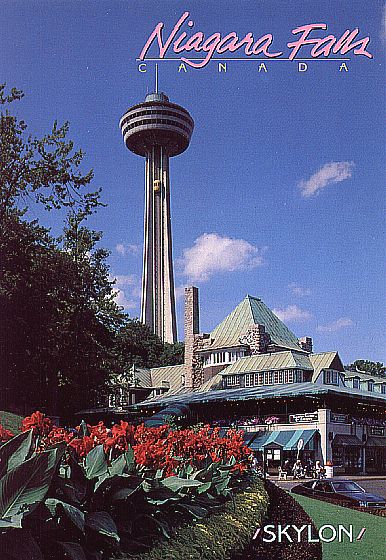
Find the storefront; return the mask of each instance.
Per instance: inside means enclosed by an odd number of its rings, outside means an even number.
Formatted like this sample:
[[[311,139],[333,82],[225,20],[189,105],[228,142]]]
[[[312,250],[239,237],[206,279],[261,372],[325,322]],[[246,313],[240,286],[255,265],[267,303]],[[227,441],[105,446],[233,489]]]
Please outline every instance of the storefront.
[[[314,429],[312,430],[288,430],[264,432],[257,432],[251,435],[248,445],[256,454],[261,461],[265,458],[268,469],[274,473],[288,459],[292,465],[299,457],[304,464],[310,460],[315,461],[316,457],[316,453],[319,448],[319,432]]]
[[[350,474],[357,474],[362,472],[363,450],[363,443],[356,435],[342,434],[337,434],[332,441],[332,461],[335,468],[340,470],[345,473]]]
[[[367,440],[365,446],[366,470],[368,473],[375,474],[385,473],[386,469],[386,437],[370,436]]]

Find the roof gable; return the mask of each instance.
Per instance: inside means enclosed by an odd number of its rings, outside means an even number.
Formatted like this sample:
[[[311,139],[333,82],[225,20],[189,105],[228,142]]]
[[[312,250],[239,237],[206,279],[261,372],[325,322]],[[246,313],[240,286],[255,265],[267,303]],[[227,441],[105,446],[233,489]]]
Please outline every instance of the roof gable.
[[[344,367],[340,358],[338,352],[324,352],[322,353],[310,354],[310,359],[314,369],[312,380],[314,383],[323,369],[333,369],[340,372],[344,372]]]
[[[255,324],[261,324],[265,326],[265,330],[270,336],[273,343],[280,347],[302,351],[297,338],[279,318],[259,299],[248,295],[211,333],[211,337],[213,340],[212,348],[222,348],[236,346],[240,345],[240,337],[245,334],[250,327]]]
[[[155,368],[151,368],[150,371],[151,376],[152,386],[158,388],[163,387],[165,382],[169,384],[169,389],[168,393],[175,392],[183,387],[183,377],[185,374],[185,367],[183,363],[179,365],[169,366]]]

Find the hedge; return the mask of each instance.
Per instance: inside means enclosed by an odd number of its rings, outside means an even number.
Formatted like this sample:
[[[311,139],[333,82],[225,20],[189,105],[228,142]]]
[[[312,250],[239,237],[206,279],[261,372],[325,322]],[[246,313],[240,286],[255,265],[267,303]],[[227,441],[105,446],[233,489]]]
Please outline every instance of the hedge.
[[[171,540],[162,542],[154,547],[151,551],[133,556],[121,555],[119,559],[142,560],[229,560],[234,553],[248,545],[256,529],[261,523],[265,516],[268,506],[268,495],[261,480],[257,479],[249,488],[235,495],[234,502],[227,502],[223,512],[214,514],[208,518],[201,520],[193,525],[180,526]]]

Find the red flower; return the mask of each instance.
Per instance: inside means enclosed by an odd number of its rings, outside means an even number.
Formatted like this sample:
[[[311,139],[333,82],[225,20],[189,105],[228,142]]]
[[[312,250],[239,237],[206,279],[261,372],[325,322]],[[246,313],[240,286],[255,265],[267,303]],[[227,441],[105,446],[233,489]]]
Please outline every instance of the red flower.
[[[13,433],[5,428],[0,424],[0,442],[5,442],[11,439],[14,435]]]
[[[44,416],[44,414],[39,411],[37,411],[30,416],[25,418],[22,422],[21,428],[23,432],[33,429],[34,435],[45,436],[50,432],[53,427],[53,424],[50,418]]]

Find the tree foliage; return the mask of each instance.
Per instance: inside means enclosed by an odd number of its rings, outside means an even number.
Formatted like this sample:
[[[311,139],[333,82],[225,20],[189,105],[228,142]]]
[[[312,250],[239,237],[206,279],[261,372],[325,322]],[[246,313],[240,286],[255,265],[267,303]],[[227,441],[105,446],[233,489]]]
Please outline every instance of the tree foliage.
[[[2,319],[0,334],[0,361],[2,368],[0,408],[24,412],[36,407],[68,417],[72,412],[93,404],[100,389],[111,375],[127,372],[132,365],[150,367],[181,362],[182,346],[166,345],[138,320],[129,319],[115,303],[114,290],[107,263],[108,251],[99,247],[102,234],[87,227],[87,218],[101,206],[100,191],[91,189],[93,171],[82,172],[83,152],[74,150],[73,142],[67,138],[69,125],[60,126],[55,122],[51,132],[40,139],[27,135],[27,123],[10,113],[6,105],[22,99],[23,93],[14,88],[8,95],[0,84],[0,104],[3,108],[0,114],[0,312]],[[66,214],[65,225],[61,236],[57,239],[37,221],[28,221],[28,209],[36,203],[46,211],[62,209]]]
[[[370,361],[368,360],[359,359],[344,367],[350,371],[357,371],[379,376],[386,377],[386,368],[383,363]]]
[[[100,203],[99,199],[100,189],[93,191],[84,190],[91,182],[93,178],[92,169],[84,174],[80,171],[83,155],[82,150],[74,151],[73,142],[66,139],[69,129],[69,122],[65,123],[61,126],[55,121],[51,132],[39,139],[27,134],[27,124],[13,115],[6,109],[0,113],[0,228],[4,228],[6,216],[16,211],[21,212],[31,199],[42,204],[48,210],[64,207],[71,208],[80,208],[86,215],[93,212]],[[1,84],[0,89],[0,105],[4,106],[23,98],[24,94],[14,87],[9,95],[5,95],[5,84]]]

